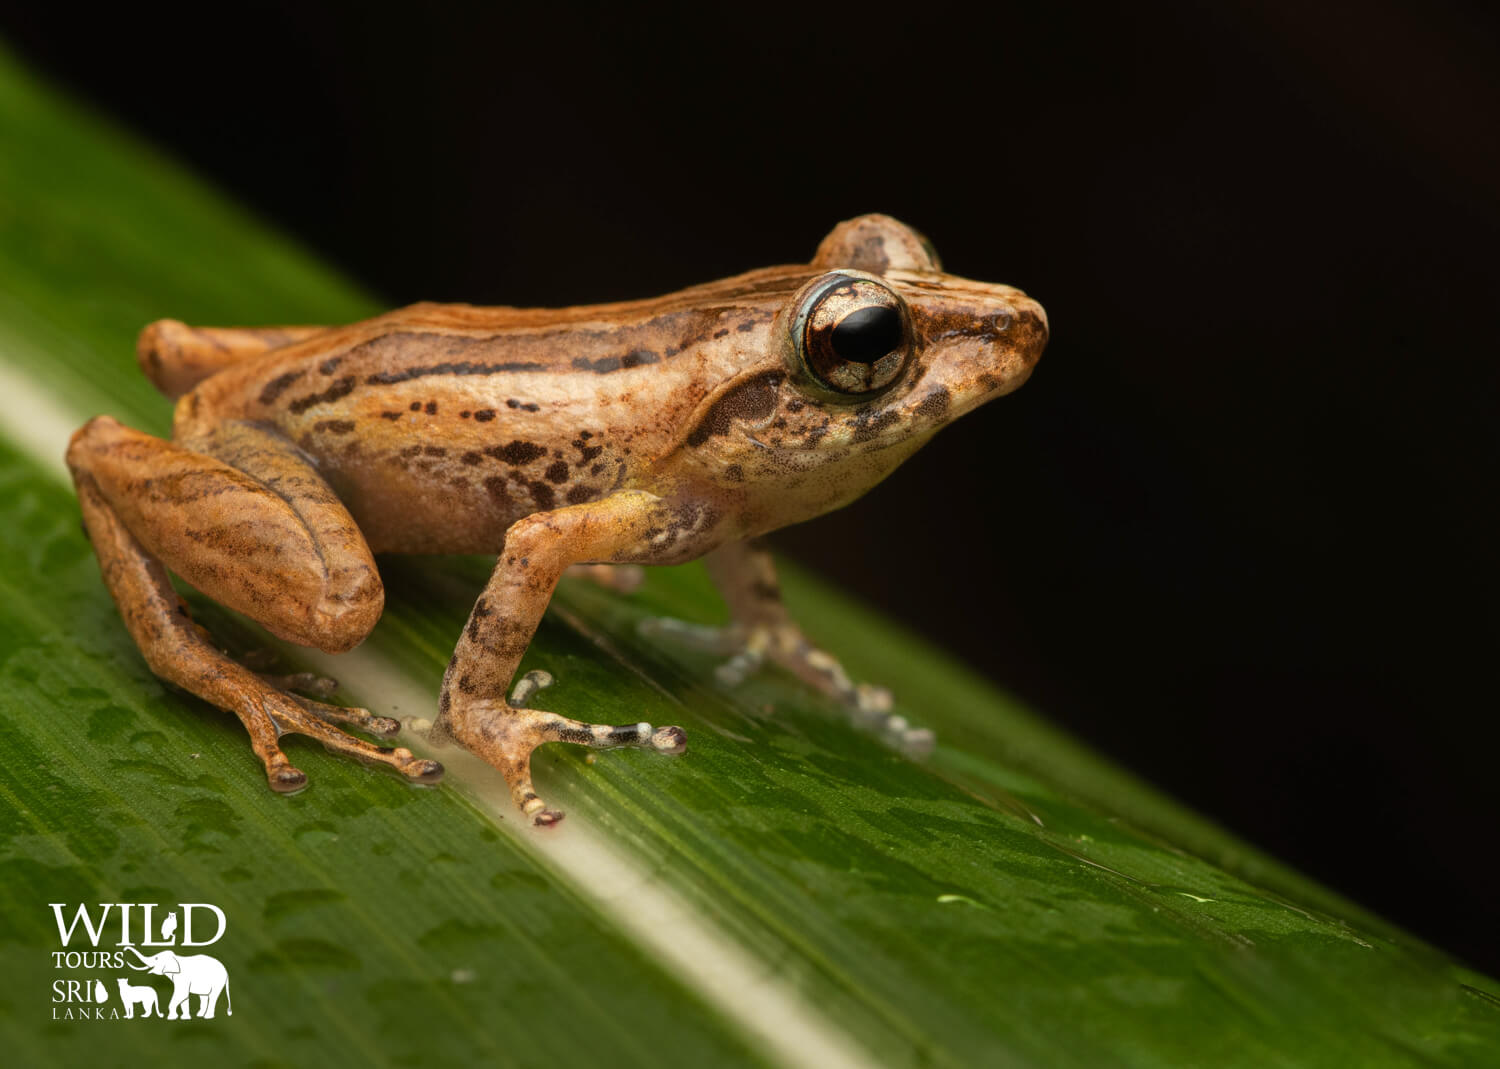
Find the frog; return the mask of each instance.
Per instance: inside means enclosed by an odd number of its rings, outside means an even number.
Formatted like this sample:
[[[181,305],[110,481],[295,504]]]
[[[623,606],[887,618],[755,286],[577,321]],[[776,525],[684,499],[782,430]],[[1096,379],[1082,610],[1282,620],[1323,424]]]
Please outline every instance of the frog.
[[[889,691],[852,681],[835,657],[809,640],[787,611],[764,535],[854,502],[955,419],[1023,385],[1041,356],[1050,332],[1043,307],[1016,287],[949,275],[924,235],[888,215],[866,214],[837,224],[806,263],[763,268],[654,298],[553,309],[422,302],[346,326],[196,327],[165,318],[141,331],[136,354],[144,374],[175,405],[170,439],[154,437],[101,414],[73,434],[65,455],[102,576],[130,634],[154,675],[239,718],[273,791],[297,792],[308,780],[280,748],[283,736],[300,733],[334,751],[430,784],[443,776],[442,763],[390,742],[403,725],[369,710],[325,702],[231,657],[194,620],[169,574],[289,643],[337,654],[359,645],[381,617],[385,594],[375,558],[385,554],[488,554],[496,563],[459,636],[440,688],[430,739],[460,746],[499,770],[523,819],[548,827],[564,815],[538,795],[531,774],[532,751],[548,742],[684,753],[682,727],[582,722],[534,707],[535,682],[508,690],[560,580],[567,572],[703,561],[729,610],[730,624],[712,633],[728,656],[719,678],[733,681],[775,663],[842,705],[890,716]]]

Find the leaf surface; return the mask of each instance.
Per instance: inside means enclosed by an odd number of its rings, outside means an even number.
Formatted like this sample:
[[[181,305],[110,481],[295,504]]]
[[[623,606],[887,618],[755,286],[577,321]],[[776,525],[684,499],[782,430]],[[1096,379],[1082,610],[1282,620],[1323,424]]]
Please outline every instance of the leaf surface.
[[[369,299],[156,154],[45,90],[0,52],[0,673],[0,1040],[26,1064],[139,1065],[162,1056],[235,1065],[462,1064],[1322,1065],[1493,1065],[1500,1051],[1500,988],[1243,844],[1090,753],[920,640],[792,569],[785,584],[794,613],[860,677],[892,686],[904,716],[939,733],[937,753],[920,765],[895,754],[793,680],[773,672],[726,692],[704,656],[642,640],[637,624],[653,614],[714,623],[723,616],[701,568],[657,569],[635,597],[566,581],[524,662],[559,679],[535,704],[584,719],[683,724],[691,741],[684,757],[550,748],[537,756],[538,785],[571,816],[552,834],[522,827],[489,770],[459,759],[444,786],[424,790],[293,742],[312,787],[291,798],[271,794],[235,720],[154,680],[132,645],[99,578],[59,464],[68,431],[96,411],[165,434],[171,410],[133,367],[135,331],[163,315],[199,323],[344,322],[376,311]],[[51,902],[213,902],[225,910],[235,1016],[191,1022],[56,1022],[51,981],[98,976],[112,989],[119,970],[58,969]],[[303,660],[340,677],[347,699],[391,716],[431,717],[443,666],[489,567],[483,559],[384,560],[389,610],[373,637],[351,656]],[[222,643],[242,652],[266,641],[243,622],[199,600],[194,605]]]

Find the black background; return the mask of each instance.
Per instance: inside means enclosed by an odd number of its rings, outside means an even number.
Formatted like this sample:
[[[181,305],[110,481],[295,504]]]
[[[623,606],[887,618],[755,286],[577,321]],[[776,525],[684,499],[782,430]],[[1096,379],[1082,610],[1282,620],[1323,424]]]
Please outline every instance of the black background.
[[[713,6],[663,13],[557,5],[382,8],[289,3],[167,11],[0,5],[0,30],[36,66],[188,162],[388,299],[560,305],[647,296],[758,266],[806,259],[833,222],[864,211],[887,211],[927,231],[953,272],[1024,287],[1049,308],[1054,341],[1029,385],[955,425],[857,506],[778,536],[779,545],[940,642],[1125,764],[1283,858],[1492,973],[1500,972],[1496,903],[1497,621],[1497,297],[1500,291],[1500,41],[1494,4],[1379,1],[1227,3]]]

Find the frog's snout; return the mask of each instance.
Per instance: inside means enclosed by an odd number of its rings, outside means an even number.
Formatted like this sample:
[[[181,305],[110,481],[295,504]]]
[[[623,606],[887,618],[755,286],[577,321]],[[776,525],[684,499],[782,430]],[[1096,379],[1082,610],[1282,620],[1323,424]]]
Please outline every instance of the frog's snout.
[[[926,368],[908,402],[914,420],[940,426],[996,397],[1012,392],[1024,383],[1040,359],[1049,338],[1047,315],[1040,304],[1016,290],[1007,288],[1003,292],[972,303],[963,315],[949,315],[940,321],[935,316],[927,337]]]
[[[1050,328],[1045,310],[1039,303],[1029,298],[1023,298],[1012,312],[1013,318],[1012,330],[1019,326],[1020,336],[1018,344],[1021,357],[1025,363],[1028,373],[1039,361],[1050,337]]]

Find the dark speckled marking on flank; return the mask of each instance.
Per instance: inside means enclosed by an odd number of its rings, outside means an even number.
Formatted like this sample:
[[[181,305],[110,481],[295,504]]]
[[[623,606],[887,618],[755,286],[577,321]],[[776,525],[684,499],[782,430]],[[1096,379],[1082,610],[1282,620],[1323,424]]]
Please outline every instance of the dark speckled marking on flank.
[[[424,407],[426,414],[431,415],[436,415],[438,411],[438,404],[434,401],[427,401]]]
[[[431,457],[442,457],[447,455],[447,451],[444,447],[432,445],[428,445],[423,448],[424,455]]]
[[[350,374],[339,379],[323,391],[302,396],[289,404],[287,409],[294,414],[299,414],[316,405],[336,401],[351,393],[355,387],[356,379]]]
[[[940,386],[927,395],[916,407],[915,414],[921,418],[933,420],[941,419],[947,412],[951,402],[951,396],[948,388]]]
[[[413,412],[420,412],[422,409],[422,403],[419,401],[412,401],[409,406],[409,410]]]
[[[726,337],[730,332],[728,328],[721,328],[712,335],[713,339],[717,340]]]
[[[402,419],[403,413],[396,411],[383,411],[380,416],[384,419],[394,421]]]
[[[579,438],[572,441],[572,446],[580,451],[580,458],[577,462],[577,466],[582,467],[595,459],[603,450],[603,446],[590,446],[586,444],[588,438],[593,437],[589,431],[582,431]]]
[[[549,466],[544,473],[544,477],[550,482],[560,484],[565,483],[569,476],[569,467],[565,461],[559,460]]]
[[[737,332],[743,333],[754,329],[756,325],[756,320],[752,319],[746,319],[738,324],[736,328]]]
[[[318,369],[321,374],[328,375],[332,375],[341,363],[343,359],[343,355],[338,355],[327,359],[321,362]]]
[[[483,409],[473,412],[473,418],[478,422],[489,422],[495,420],[496,412],[492,409]]]
[[[531,481],[528,485],[534,501],[539,509],[546,510],[554,507],[555,495],[553,488],[547,482],[537,481]]]
[[[503,506],[509,503],[510,498],[505,479],[500,476],[490,476],[484,480],[483,484],[491,499],[497,504]]]
[[[275,402],[278,397],[304,374],[305,370],[298,370],[282,374],[265,385],[259,397],[259,402],[264,405],[269,405]]]
[[[506,402],[507,407],[514,409],[518,409],[530,412],[535,412],[539,411],[540,407],[537,403],[523,402],[511,397]]]
[[[461,459],[462,463],[471,466],[478,465],[482,460],[481,454],[475,451],[469,451],[462,454]]]
[[[492,446],[483,451],[488,455],[505,463],[515,466],[525,465],[546,454],[546,450],[534,443],[519,440],[515,440],[504,446]]]
[[[352,432],[356,426],[353,421],[345,420],[321,420],[314,424],[314,433],[347,434]]]
[[[717,400],[687,437],[687,445],[697,447],[716,435],[728,434],[735,420],[759,421],[768,417],[774,410],[782,376],[778,371],[756,375],[730,389]]]
[[[593,488],[581,485],[575,485],[568,490],[565,496],[566,501],[570,504],[579,504],[591,499],[595,492]]]

